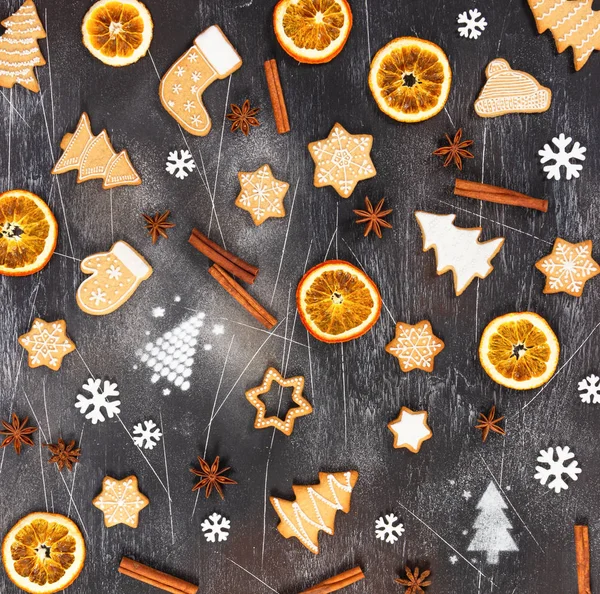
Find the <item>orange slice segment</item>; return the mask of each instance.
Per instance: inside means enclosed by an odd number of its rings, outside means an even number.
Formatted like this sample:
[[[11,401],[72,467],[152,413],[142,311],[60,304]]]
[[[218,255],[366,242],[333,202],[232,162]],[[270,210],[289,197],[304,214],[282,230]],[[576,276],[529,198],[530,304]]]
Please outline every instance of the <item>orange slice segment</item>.
[[[526,390],[539,387],[547,382],[553,375],[557,367],[560,350],[558,339],[546,320],[537,314],[531,312],[508,313],[495,319],[485,328],[480,341],[479,354],[481,365],[493,380],[503,386],[518,390]]]
[[[46,203],[36,195],[24,190],[11,190],[0,195],[0,274],[10,276],[24,276],[32,274],[40,270],[48,263],[55,249],[58,233],[58,227],[55,217]]]
[[[324,63],[329,61],[339,54],[348,39],[352,25],[352,13],[347,0],[280,0],[274,9],[273,20],[276,38],[285,51],[292,57],[300,62],[307,63]]]
[[[4,539],[2,547],[2,560],[8,576],[17,587],[32,594],[51,594],[63,590],[73,583],[83,568],[86,552],[84,540],[79,529],[69,518],[56,514],[37,512],[22,518],[8,533]]]
[[[414,123],[429,119],[441,111],[446,103],[451,86],[452,74],[448,59],[444,51],[434,43],[414,37],[402,37],[393,40],[378,51],[372,61],[369,76],[369,86],[379,108],[389,116],[401,122]]]
[[[153,24],[151,16],[146,6],[137,0],[101,0],[92,5],[84,17],[82,25],[83,42],[85,46],[94,56],[107,65],[118,67],[129,65],[137,61],[147,53],[153,34]]]
[[[337,260],[330,260],[317,265],[306,273],[298,285],[296,297],[298,310],[303,324],[314,337],[324,342],[333,343],[349,341],[366,333],[375,323],[379,317],[382,303],[378,288],[365,273],[348,262]]]

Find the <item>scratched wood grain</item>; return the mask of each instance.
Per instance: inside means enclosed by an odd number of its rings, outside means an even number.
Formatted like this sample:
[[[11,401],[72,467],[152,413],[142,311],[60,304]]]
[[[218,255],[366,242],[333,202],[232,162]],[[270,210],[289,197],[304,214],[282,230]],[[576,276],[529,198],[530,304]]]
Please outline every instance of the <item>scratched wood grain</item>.
[[[598,449],[599,410],[578,401],[577,381],[599,369],[599,280],[590,281],[582,298],[542,294],[544,279],[533,267],[558,235],[570,241],[599,240],[600,55],[593,55],[582,72],[573,71],[571,49],[559,56],[549,34],[538,36],[526,1],[354,0],[354,27],[344,52],[329,64],[310,68],[294,62],[275,46],[270,23],[272,0],[145,0],[156,24],[150,55],[128,68],[110,69],[93,58],[80,42],[80,22],[90,3],[83,0],[37,0],[49,37],[40,43],[49,65],[37,70],[42,93],[1,89],[0,184],[3,191],[21,186],[47,199],[61,227],[56,255],[42,272],[28,278],[1,278],[0,416],[29,415],[40,428],[35,445],[18,457],[6,449],[0,455],[0,531],[3,535],[25,512],[46,509],[70,515],[84,531],[88,550],[86,566],[69,593],[145,593],[151,589],[116,573],[123,554],[200,584],[200,592],[291,594],[359,563],[368,579],[348,589],[357,594],[400,592],[393,580],[408,561],[432,569],[432,594],[501,592],[539,594],[576,591],[573,523],[584,519],[590,523],[593,579],[600,588],[600,519]],[[391,38],[404,35],[424,37],[447,49],[455,77],[445,112],[415,127],[396,123],[378,111],[366,84],[370,57]],[[294,290],[303,270],[329,256],[360,263],[379,285],[386,307],[372,332],[342,347],[310,341],[295,313]],[[563,346],[558,374],[543,390],[521,394],[496,386],[481,369],[475,354],[482,329],[495,315],[527,309],[541,313],[556,331]],[[205,139],[184,135],[159,103],[158,79],[206,26],[219,23],[244,59],[244,66],[229,79],[213,84],[204,95],[215,126]],[[316,482],[318,470],[357,469],[360,474],[349,515],[338,514],[335,536],[321,535],[321,554],[315,557],[295,540],[282,540],[268,495],[292,497],[292,482]],[[483,226],[483,238],[506,237],[493,273],[455,298],[450,276],[437,277],[433,253],[422,253],[415,209],[457,214],[458,226]],[[107,317],[91,318],[75,304],[75,290],[84,277],[77,266],[86,255],[107,249],[116,238],[130,242],[152,263],[154,274],[125,306]],[[75,174],[51,176],[62,135],[73,130],[83,110],[89,113],[95,133],[106,127],[117,151],[126,147],[144,184],[104,192],[97,181],[76,185]],[[360,183],[349,200],[312,185],[313,165],[305,144],[326,136],[336,120],[352,132],[372,133],[376,178]],[[262,269],[251,292],[282,321],[273,334],[266,333],[209,278],[206,261],[186,243],[194,225]],[[553,89],[553,105],[547,113],[480,120],[471,107],[484,80],[485,65],[500,56]],[[259,382],[268,364],[305,377],[315,414],[299,420],[292,437],[252,429],[253,413],[242,393]],[[452,197],[454,171],[430,155],[445,134],[462,126],[474,143],[475,160],[467,162],[463,176],[549,199],[548,214]],[[137,351],[196,312],[205,312],[189,390],[182,392],[165,381],[151,382],[152,372],[138,361]],[[492,479],[502,487],[519,552],[501,553],[499,565],[487,565],[484,555],[467,551],[477,513],[475,505]],[[255,228],[248,215],[232,205],[238,190],[237,172],[265,164],[291,185],[285,218]],[[447,344],[432,373],[404,373],[382,347],[394,336],[394,321],[416,322],[426,317]],[[16,339],[36,316],[65,320],[79,351],[66,357],[59,373],[29,368]],[[119,478],[135,473],[150,502],[136,531],[123,526],[105,530],[101,513],[90,504],[106,474]],[[536,151],[562,131],[589,148],[580,179],[546,181]],[[578,481],[558,496],[532,479],[540,448],[571,445],[583,470]],[[73,407],[82,385],[90,375],[118,382],[122,402],[120,418],[93,426]],[[403,406],[428,409],[434,436],[417,455],[394,449],[386,425]],[[189,468],[202,453],[222,456],[240,485],[226,488],[226,500],[196,498]],[[261,63],[277,56],[293,130],[285,136],[276,134]],[[363,238],[352,213],[367,196],[387,199],[394,212],[383,240]],[[76,474],[58,474],[38,444],[59,438],[82,440],[83,456]],[[247,138],[223,130],[224,109],[247,98],[261,108],[261,126]],[[507,438],[493,435],[484,446],[473,426],[476,416],[494,403],[507,418]],[[151,245],[139,215],[171,208],[176,225],[167,240]],[[129,437],[133,424],[148,419],[164,426],[164,440],[144,457]],[[215,510],[232,520],[230,540],[217,545],[205,542],[199,524]],[[477,6],[490,23],[478,41],[458,37],[457,14]],[[395,546],[374,539],[375,518],[392,511],[400,517],[407,531]],[[182,181],[164,171],[168,152],[189,146],[199,168]],[[0,1],[0,18],[18,9],[19,0]],[[17,590],[1,572],[0,592],[11,594]],[[164,317],[151,316],[155,307],[165,308]],[[223,324],[224,334],[213,334],[214,324]]]

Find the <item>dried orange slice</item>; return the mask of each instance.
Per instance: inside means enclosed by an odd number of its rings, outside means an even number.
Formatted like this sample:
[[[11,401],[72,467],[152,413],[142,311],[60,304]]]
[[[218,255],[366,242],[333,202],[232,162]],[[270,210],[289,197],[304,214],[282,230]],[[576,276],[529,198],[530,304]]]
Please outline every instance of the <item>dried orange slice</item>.
[[[275,7],[273,15],[274,30],[278,42],[289,55],[300,62],[307,63],[324,63],[333,59],[343,48],[348,38],[352,25],[352,13],[347,0],[280,0]]]
[[[0,274],[10,276],[23,276],[32,274],[40,270],[48,263],[55,249],[58,233],[58,227],[55,217],[46,203],[36,195],[24,190],[11,190],[0,195]]]
[[[118,67],[130,65],[146,55],[153,36],[153,24],[151,16],[146,6],[137,0],[101,0],[92,5],[84,17],[82,25],[83,42],[85,46],[94,56],[107,65]]]
[[[494,319],[485,329],[480,340],[479,355],[481,364],[490,377],[502,386],[519,390],[526,390],[536,388],[546,383],[553,376],[558,363],[560,348],[557,337],[545,319],[533,312],[520,312],[507,314]]]
[[[32,594],[50,594],[63,590],[73,583],[83,568],[86,552],[84,540],[78,527],[67,517],[57,514],[37,512],[23,517],[8,533],[4,539],[2,547],[2,560],[8,576],[17,587]]]
[[[361,336],[369,330],[379,318],[382,301],[377,287],[365,273],[348,262],[339,260],[329,260],[318,265],[307,272],[299,283],[296,294],[297,306],[301,320],[311,334],[319,340],[330,343],[345,342]]]
[[[369,78],[369,86],[376,102],[380,109],[389,116],[401,122],[414,123],[429,119],[443,109],[449,94],[452,78],[452,73],[448,59],[444,51],[434,43],[414,37],[401,37],[391,41],[377,52],[371,63]]]

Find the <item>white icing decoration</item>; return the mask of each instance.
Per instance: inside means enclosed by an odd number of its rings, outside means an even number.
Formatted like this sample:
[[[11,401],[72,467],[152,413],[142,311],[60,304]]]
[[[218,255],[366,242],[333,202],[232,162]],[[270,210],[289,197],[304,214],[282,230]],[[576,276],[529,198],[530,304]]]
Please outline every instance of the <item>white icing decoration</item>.
[[[400,448],[405,447],[414,453],[418,452],[423,441],[430,438],[433,434],[427,423],[427,413],[424,411],[413,412],[406,408],[403,408],[398,419],[394,422],[390,423],[389,427],[395,435],[394,448]]]
[[[195,44],[217,73],[222,77],[226,75],[241,64],[241,59],[233,47],[223,33],[217,26],[213,25],[208,28],[196,37]]]

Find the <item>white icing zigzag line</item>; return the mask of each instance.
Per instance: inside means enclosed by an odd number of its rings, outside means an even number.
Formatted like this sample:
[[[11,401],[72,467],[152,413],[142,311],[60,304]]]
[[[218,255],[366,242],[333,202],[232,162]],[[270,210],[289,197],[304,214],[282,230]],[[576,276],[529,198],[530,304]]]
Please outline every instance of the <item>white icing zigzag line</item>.
[[[558,41],[563,42],[577,32],[577,30],[584,26],[595,14],[591,12],[580,21],[570,30],[560,37]],[[581,7],[586,7],[582,4],[578,7],[569,15],[557,23],[557,26],[559,26],[574,16]]]
[[[534,10],[538,8],[539,7],[544,4],[545,0],[539,0],[533,7]]]
[[[14,67],[29,66],[36,66],[40,61],[39,55],[30,60],[16,62],[0,60],[0,66]]]
[[[575,47],[579,50],[586,42],[590,41],[593,36],[600,30],[600,25],[598,25],[594,31],[588,35],[588,37]],[[590,54],[596,49],[592,46],[577,59],[578,62],[586,60]]]
[[[537,20],[542,20],[544,19],[555,11],[563,5],[565,0],[558,0],[556,4],[550,8],[547,12],[542,14],[541,16],[537,17]]]
[[[20,50],[15,50],[13,51],[0,47],[0,54],[11,55],[19,55],[23,56],[35,53],[39,50],[38,46],[30,49]]]

